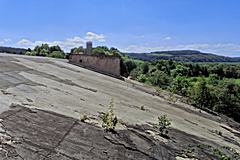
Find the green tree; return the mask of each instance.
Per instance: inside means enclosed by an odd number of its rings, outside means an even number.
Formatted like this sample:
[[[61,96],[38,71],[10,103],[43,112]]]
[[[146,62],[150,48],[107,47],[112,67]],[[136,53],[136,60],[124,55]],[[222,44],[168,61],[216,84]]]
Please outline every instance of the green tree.
[[[188,79],[186,78],[188,77],[176,76],[178,77],[174,78],[170,86],[170,91],[177,94],[181,95],[186,96],[189,94],[190,83]]]
[[[233,117],[236,121],[240,122],[240,86],[231,81],[222,81],[217,87],[216,85],[214,92],[217,100],[213,109],[213,110],[224,114],[228,116]]]
[[[133,69],[134,70],[137,66],[137,65],[134,61],[130,60],[128,60],[124,62],[124,63],[126,67],[126,69],[128,73],[129,75]]]
[[[149,70],[149,65],[146,61],[145,63],[141,64],[142,73],[145,74],[147,74]]]
[[[211,109],[213,105],[212,96],[208,87],[207,84],[206,80],[203,78],[201,78],[196,84],[194,88],[194,92],[193,99],[196,105],[200,107],[201,108],[207,108]]]
[[[179,64],[179,65],[176,66],[176,69],[174,69],[171,71],[171,75],[174,77],[181,76],[187,76],[188,74],[188,72],[189,68]]]
[[[208,78],[208,82],[207,80],[208,84],[213,85],[217,85],[219,81],[220,78],[219,77],[217,74],[210,74]]]
[[[149,78],[150,83],[156,86],[159,86],[161,88],[166,89],[169,85],[171,81],[171,77],[168,76],[165,72],[161,71],[157,71],[153,73],[152,74]]]
[[[137,77],[137,81],[144,83],[147,81],[147,76],[145,74],[141,74]]]
[[[80,47],[76,47],[71,49],[70,53],[72,54],[77,53],[84,53],[85,49],[81,46]]]
[[[59,58],[64,58],[65,56],[65,54],[63,52],[59,51],[54,51],[48,55],[50,56],[48,57]]]
[[[55,51],[63,52],[60,46],[56,45],[57,46],[51,46],[49,49],[50,54],[51,53]]]
[[[39,52],[41,53],[38,53],[38,56],[48,56],[49,52],[50,51],[44,48]]]
[[[109,50],[104,47],[97,47],[93,49],[92,53],[95,55],[108,55],[108,52],[105,50]]]

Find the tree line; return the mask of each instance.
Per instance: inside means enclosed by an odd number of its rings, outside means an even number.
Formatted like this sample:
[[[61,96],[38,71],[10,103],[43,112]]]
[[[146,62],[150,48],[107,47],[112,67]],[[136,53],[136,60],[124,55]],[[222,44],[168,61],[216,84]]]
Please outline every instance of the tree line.
[[[57,45],[55,46],[50,46],[47,44],[43,44],[40,46],[36,46],[33,50],[29,49],[27,51],[25,54],[25,55],[36,56],[50,57],[57,58],[65,58],[65,56],[66,56],[64,52],[61,48],[61,47]]]
[[[143,83],[146,83],[169,91],[176,94],[186,97],[191,104],[202,109],[210,111],[210,110],[227,115],[227,116],[231,117],[240,123],[240,85],[235,83],[234,79],[240,78],[240,64],[205,63],[201,64],[195,63],[183,63],[177,62],[170,60],[161,60],[153,62],[141,62],[130,59],[124,61],[125,71],[125,76],[130,76],[131,78]]]

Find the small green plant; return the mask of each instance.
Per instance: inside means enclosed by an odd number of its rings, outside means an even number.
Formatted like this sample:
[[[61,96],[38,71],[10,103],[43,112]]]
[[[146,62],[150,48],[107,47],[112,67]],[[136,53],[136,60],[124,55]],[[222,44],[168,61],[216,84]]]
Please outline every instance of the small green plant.
[[[158,124],[155,124],[154,127],[155,128],[160,132],[160,135],[167,135],[168,133],[168,128],[169,128],[171,124],[171,120],[167,118],[167,115],[163,115],[163,116],[158,117]]]
[[[232,159],[225,154],[219,149],[218,148],[214,148],[213,151],[214,155],[218,156],[220,160],[230,160]]]
[[[89,116],[88,118],[87,113],[86,115],[85,113],[81,115],[80,120],[82,122],[86,122],[84,121],[89,120]]]
[[[109,111],[105,113],[101,116],[102,122],[102,127],[106,129],[106,131],[114,132],[115,130],[115,128],[118,122],[118,120],[113,111],[114,103],[112,99],[109,105]]]

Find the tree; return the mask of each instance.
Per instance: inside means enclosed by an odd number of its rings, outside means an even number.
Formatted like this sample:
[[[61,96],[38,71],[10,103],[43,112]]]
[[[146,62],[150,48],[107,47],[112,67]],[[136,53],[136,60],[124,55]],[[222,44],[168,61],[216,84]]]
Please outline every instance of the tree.
[[[50,56],[48,57],[59,58],[64,58],[65,56],[65,54],[63,52],[59,51],[54,51],[48,55]]]
[[[122,54],[117,48],[111,47],[110,50],[111,55],[119,57],[122,57]]]
[[[211,109],[213,106],[212,96],[211,96],[209,88],[207,87],[207,83],[205,79],[203,78],[201,78],[196,84],[195,89],[194,87],[194,92],[193,99],[196,105],[200,107],[201,108],[207,108]]]
[[[70,53],[72,54],[77,53],[84,53],[85,50],[84,49],[81,45],[80,47],[76,47],[71,49]]]
[[[62,51],[60,46],[56,45],[57,46],[51,46],[49,49],[50,54],[51,53],[55,51],[64,52]]]
[[[215,105],[213,109],[218,112],[222,113],[234,118],[236,121],[240,122],[240,86],[231,81],[223,81],[215,88],[214,92],[217,100]]]
[[[128,73],[129,75],[133,69],[134,70],[137,66],[135,62],[131,60],[128,60],[124,62],[124,63],[126,67],[126,69]]]
[[[217,74],[210,74],[208,78],[208,84],[213,85],[214,85],[214,86],[218,84],[220,78],[219,77]]]
[[[189,82],[187,78],[188,77],[176,76],[178,77],[174,78],[170,86],[170,90],[171,92],[185,96],[187,96],[189,92],[190,83]]]
[[[108,55],[108,54],[106,50],[108,50],[104,47],[97,47],[93,49],[92,54],[97,55]]]
[[[179,64],[179,65],[176,66],[176,69],[174,69],[171,71],[171,75],[174,77],[181,76],[187,76],[188,74],[188,70],[190,69],[184,66]]]
[[[149,70],[149,64],[146,62],[141,65],[142,72],[143,74],[147,74]]]
[[[48,56],[49,52],[49,50],[48,50],[44,48],[45,49],[40,50],[40,53],[38,53],[38,56]]]
[[[162,71],[157,71],[153,73],[149,78],[150,83],[156,86],[159,86],[161,88],[166,89],[169,85],[171,81],[171,79],[167,74]]]

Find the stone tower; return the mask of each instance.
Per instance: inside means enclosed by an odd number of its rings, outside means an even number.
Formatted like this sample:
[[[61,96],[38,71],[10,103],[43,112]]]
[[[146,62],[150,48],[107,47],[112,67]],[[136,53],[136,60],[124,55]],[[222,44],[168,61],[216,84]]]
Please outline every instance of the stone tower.
[[[92,53],[92,42],[90,41],[89,40],[86,44],[86,54],[91,55]]]

